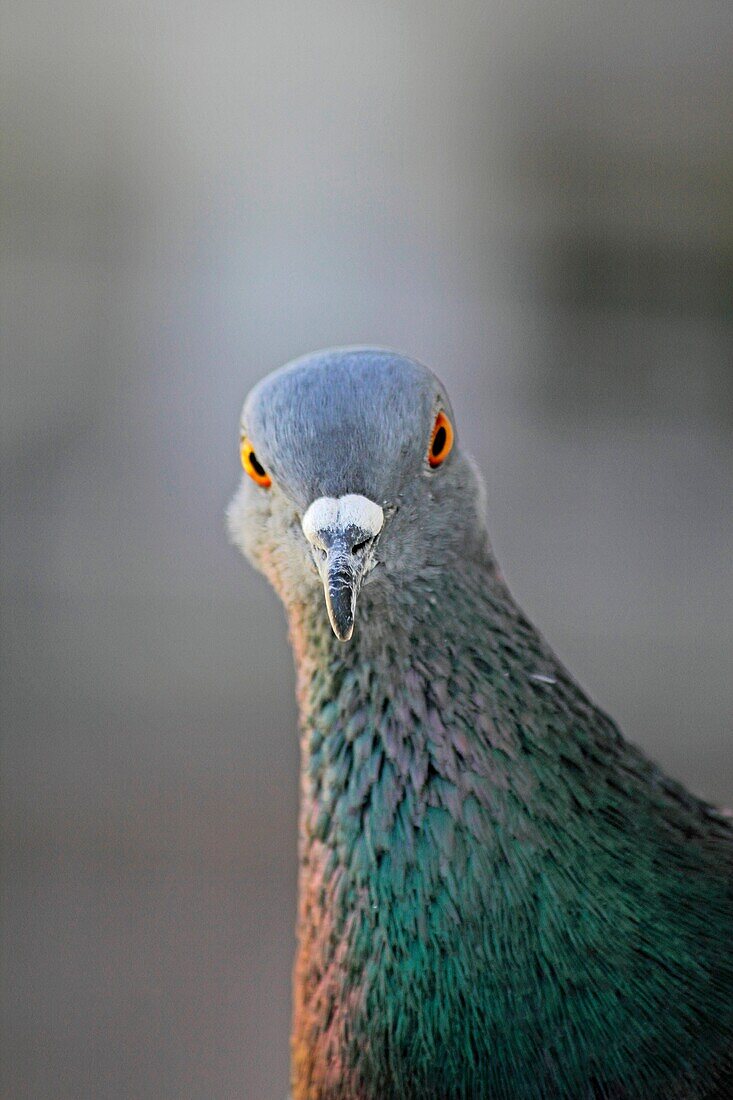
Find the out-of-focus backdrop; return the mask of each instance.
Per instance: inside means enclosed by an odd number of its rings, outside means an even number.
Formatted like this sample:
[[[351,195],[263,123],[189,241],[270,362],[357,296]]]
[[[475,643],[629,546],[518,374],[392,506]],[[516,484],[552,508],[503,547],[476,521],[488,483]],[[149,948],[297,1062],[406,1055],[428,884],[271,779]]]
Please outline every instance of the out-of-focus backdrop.
[[[711,800],[733,800],[733,382],[729,304],[732,247],[731,10],[729,2],[379,2],[217,0],[146,4],[5,0],[1,15],[2,153],[2,1002],[1,1097],[48,1100],[280,1100],[287,1093],[290,965],[294,946],[297,750],[291,657],[278,601],[227,543],[222,513],[239,477],[236,420],[248,386],[288,358],[324,345],[373,342],[398,348],[431,364],[449,386],[462,435],[486,475],[493,544],[518,599],[594,697],[671,773]]]

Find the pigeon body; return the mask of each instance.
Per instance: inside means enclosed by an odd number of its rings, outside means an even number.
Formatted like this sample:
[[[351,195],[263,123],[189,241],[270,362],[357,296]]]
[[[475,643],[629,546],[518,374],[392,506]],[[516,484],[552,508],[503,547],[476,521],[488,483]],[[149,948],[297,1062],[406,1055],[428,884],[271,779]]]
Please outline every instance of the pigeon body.
[[[497,569],[487,537],[479,476],[453,436],[453,416],[443,386],[427,368],[392,353],[370,349],[343,349],[307,357],[265,379],[249,396],[242,419],[244,446],[270,484],[245,479],[228,512],[231,536],[272,582],[287,608],[296,663],[302,742],[298,940],[292,1052],[294,1100],[544,1100],[549,1097],[663,1100],[722,1100],[733,1095],[733,829],[724,817],[662,774],[583,693],[515,603]],[[441,462],[433,457],[443,423],[451,443]]]

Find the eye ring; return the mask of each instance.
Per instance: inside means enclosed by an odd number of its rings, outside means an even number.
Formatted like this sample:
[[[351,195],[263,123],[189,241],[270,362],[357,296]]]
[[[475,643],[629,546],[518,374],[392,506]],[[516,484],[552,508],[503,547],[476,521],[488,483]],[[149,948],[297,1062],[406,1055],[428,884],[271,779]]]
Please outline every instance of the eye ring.
[[[441,410],[437,415],[433,427],[427,456],[429,465],[433,468],[437,468],[445,461],[453,447],[454,437],[454,432],[451,422],[445,413]]]
[[[243,469],[252,479],[258,485],[263,488],[269,488],[273,480],[259,461],[256,455],[252,444],[248,437],[243,436],[240,441],[240,457]]]

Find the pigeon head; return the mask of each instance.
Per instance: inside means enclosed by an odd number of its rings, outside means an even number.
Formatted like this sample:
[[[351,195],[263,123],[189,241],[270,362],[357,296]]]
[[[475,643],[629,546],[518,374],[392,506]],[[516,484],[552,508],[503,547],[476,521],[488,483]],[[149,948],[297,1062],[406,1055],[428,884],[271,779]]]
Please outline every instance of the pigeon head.
[[[287,606],[318,601],[326,610],[335,636],[346,643],[353,635],[360,589],[367,587],[398,614],[406,590],[414,601],[438,574],[459,568],[467,557],[488,552],[482,516],[480,483],[471,461],[462,453],[446,390],[431,371],[411,359],[383,350],[357,348],[325,351],[299,359],[262,379],[249,394],[241,416],[240,441],[244,477],[227,513],[231,537],[252,563],[268,577]]]

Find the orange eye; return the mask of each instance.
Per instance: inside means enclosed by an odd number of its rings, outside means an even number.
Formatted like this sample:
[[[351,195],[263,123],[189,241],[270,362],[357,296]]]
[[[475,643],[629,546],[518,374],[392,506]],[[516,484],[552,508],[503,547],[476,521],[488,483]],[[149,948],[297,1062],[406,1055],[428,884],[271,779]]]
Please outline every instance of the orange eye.
[[[272,483],[272,479],[259,461],[255,453],[253,446],[247,437],[243,437],[240,442],[240,456],[243,468],[250,477],[259,485],[264,488],[269,488]]]
[[[437,416],[434,424],[427,456],[429,465],[434,468],[440,465],[446,459],[452,448],[454,439],[453,425],[442,410]]]

